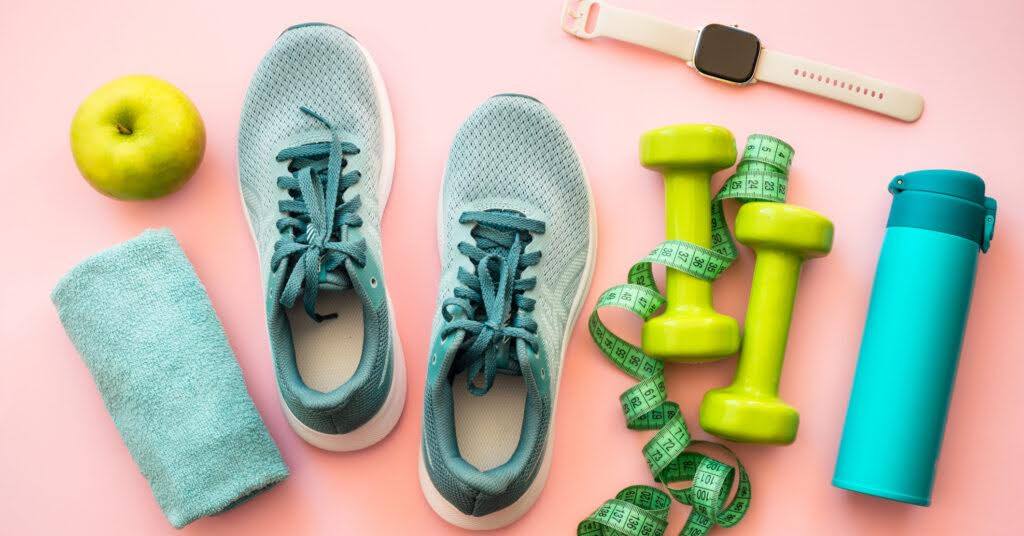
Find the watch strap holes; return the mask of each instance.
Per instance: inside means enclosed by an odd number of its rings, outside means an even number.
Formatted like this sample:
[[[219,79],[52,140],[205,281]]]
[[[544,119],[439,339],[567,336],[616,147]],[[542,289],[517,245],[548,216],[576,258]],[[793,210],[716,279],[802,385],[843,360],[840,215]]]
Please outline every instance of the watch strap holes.
[[[809,78],[824,84],[848,90],[866,97],[868,96],[882,100],[884,99],[884,93],[880,91],[861,86],[834,78],[826,75],[799,69],[794,67],[793,76],[796,77]]]

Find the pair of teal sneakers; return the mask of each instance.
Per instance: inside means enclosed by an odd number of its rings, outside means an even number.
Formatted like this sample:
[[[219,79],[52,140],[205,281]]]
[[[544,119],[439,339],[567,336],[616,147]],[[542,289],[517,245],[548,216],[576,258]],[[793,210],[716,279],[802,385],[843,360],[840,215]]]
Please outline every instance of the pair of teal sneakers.
[[[429,351],[420,357],[427,362],[419,477],[429,505],[447,521],[469,529],[496,529],[520,518],[538,498],[550,467],[555,406],[566,346],[589,285],[596,251],[594,204],[580,160],[560,123],[538,100],[520,95],[497,95],[478,107],[458,131],[445,170],[437,224],[442,273]],[[257,248],[265,291],[267,326],[283,409],[292,428],[306,441],[325,450],[348,451],[365,448],[383,439],[399,421],[407,392],[405,364],[383,268],[380,222],[393,179],[396,134],[382,78],[366,50],[346,32],[327,24],[303,24],[286,29],[259,65],[245,98],[238,141],[240,187]]]

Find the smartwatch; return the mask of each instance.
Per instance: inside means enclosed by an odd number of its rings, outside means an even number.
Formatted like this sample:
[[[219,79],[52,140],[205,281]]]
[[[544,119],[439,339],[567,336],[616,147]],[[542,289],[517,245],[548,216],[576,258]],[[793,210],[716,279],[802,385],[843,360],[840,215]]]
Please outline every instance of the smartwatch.
[[[579,38],[590,39],[601,36],[628,42],[680,58],[704,76],[735,85],[748,85],[758,82],[766,82],[795,89],[855,106],[908,122],[916,121],[922,115],[924,103],[922,96],[901,87],[840,68],[765,48],[756,35],[731,26],[712,23],[699,30],[680,27],[657,17],[613,6],[601,0],[567,0],[563,12],[563,30]]]

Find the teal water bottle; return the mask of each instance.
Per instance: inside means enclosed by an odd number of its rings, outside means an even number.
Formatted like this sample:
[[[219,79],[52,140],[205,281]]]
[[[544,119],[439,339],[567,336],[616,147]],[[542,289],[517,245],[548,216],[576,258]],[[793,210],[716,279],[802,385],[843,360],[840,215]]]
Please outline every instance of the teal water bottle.
[[[996,201],[985,196],[984,181],[971,173],[948,170],[915,171],[895,178],[889,185],[893,200],[878,264],[832,485],[861,493],[924,506],[930,504],[936,464],[946,420],[970,302],[979,251],[987,251],[995,227]]]

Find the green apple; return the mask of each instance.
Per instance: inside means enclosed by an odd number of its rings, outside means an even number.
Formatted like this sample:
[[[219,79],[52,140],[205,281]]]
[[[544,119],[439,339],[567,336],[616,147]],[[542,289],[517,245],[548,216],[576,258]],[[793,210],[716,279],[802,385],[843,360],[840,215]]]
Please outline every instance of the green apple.
[[[157,198],[178,190],[194,174],[202,159],[205,147],[205,129],[197,109],[184,93],[170,83],[152,76],[132,75],[119,78],[107,83],[88,96],[78,109],[71,123],[71,146],[75,161],[82,175],[99,192],[118,199],[133,200]]]

